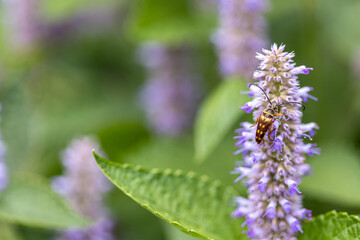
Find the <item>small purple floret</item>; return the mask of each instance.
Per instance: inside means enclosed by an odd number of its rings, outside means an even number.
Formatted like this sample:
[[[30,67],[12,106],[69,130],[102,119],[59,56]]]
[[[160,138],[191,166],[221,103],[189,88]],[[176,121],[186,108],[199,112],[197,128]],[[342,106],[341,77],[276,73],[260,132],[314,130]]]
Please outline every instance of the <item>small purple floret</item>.
[[[282,137],[278,137],[274,140],[273,144],[273,148],[278,151],[279,150],[281,150],[284,144],[282,141]]]
[[[249,114],[250,113],[252,112],[253,108],[247,104],[243,105],[245,106],[239,108],[240,110],[244,110],[245,112]]]

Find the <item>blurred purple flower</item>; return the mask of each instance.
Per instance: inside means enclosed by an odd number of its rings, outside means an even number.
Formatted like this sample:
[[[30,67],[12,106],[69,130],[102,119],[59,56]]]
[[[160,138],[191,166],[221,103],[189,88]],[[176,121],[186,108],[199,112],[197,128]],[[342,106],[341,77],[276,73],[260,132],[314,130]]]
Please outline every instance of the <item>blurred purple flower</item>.
[[[193,72],[191,49],[184,46],[178,47],[169,47],[154,43],[145,43],[140,50],[140,60],[147,70],[149,78],[141,93],[141,101],[146,112],[150,127],[155,132],[161,135],[176,136],[183,134],[191,128],[200,98],[199,78]]]
[[[256,68],[257,62],[253,54],[253,53],[261,50],[267,43],[265,22],[263,16],[265,11],[268,7],[268,0],[219,0],[219,9],[220,27],[213,36],[213,40],[217,47],[220,58],[220,68],[221,72],[224,77],[243,77],[250,78],[254,69]]]
[[[1,133],[0,134],[0,193],[7,187],[8,183],[7,167],[5,163],[4,157],[6,152],[6,147],[4,141],[3,141]],[[0,113],[2,109],[1,103],[0,106]]]
[[[263,54],[258,53],[257,57],[261,62],[258,69],[253,76],[258,80],[257,85],[261,86],[267,92],[272,103],[282,105],[281,110],[283,115],[275,118],[274,124],[274,130],[271,136],[275,141],[269,140],[266,135],[260,145],[255,142],[256,127],[250,128],[251,123],[241,123],[242,128],[235,131],[239,134],[234,138],[238,140],[236,145],[239,149],[235,154],[242,153],[244,158],[244,163],[240,162],[232,173],[241,175],[235,180],[244,179],[248,190],[248,199],[240,198],[235,198],[238,206],[231,216],[236,217],[245,216],[245,224],[249,229],[247,233],[249,238],[260,240],[267,239],[278,239],[295,240],[297,232],[302,232],[301,225],[301,220],[305,218],[311,219],[311,211],[304,209],[302,203],[301,192],[298,187],[303,176],[310,173],[310,166],[304,162],[306,155],[320,154],[320,149],[316,148],[316,144],[305,144],[303,137],[307,135],[313,135],[318,126],[314,123],[301,124],[302,112],[298,110],[302,105],[286,103],[292,101],[301,103],[307,94],[308,87],[299,88],[298,74],[308,74],[311,69],[303,66],[296,68],[292,59],[294,53],[283,52],[285,45],[278,46],[274,44],[270,50],[263,50]],[[253,116],[255,121],[269,105],[262,91],[254,86],[250,90],[254,99],[244,106],[254,106]]]
[[[107,240],[115,239],[112,234],[113,224],[107,212],[102,203],[104,194],[109,190],[109,184],[94,160],[92,153],[92,149],[98,149],[99,147],[95,141],[88,137],[84,137],[80,139],[73,140],[69,147],[62,153],[62,163],[65,168],[65,172],[63,176],[58,176],[53,179],[53,189],[68,199],[70,203],[80,214],[89,219],[95,219],[94,224],[88,228],[82,229],[69,229],[61,233],[59,240],[96,240],[100,239]]]
[[[4,14],[3,19],[10,38],[10,42],[15,48],[24,49],[28,49],[34,46],[40,38],[41,32],[41,26],[39,19],[39,0],[3,0],[3,10]]]

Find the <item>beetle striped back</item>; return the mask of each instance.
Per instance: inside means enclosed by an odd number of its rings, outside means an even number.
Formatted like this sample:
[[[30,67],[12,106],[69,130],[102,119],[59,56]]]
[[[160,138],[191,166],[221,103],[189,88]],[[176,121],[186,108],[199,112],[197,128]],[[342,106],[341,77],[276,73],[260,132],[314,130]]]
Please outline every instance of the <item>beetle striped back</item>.
[[[259,122],[257,126],[256,135],[255,139],[258,144],[260,144],[272,123],[273,119],[273,114],[266,111],[267,109],[260,115]]]

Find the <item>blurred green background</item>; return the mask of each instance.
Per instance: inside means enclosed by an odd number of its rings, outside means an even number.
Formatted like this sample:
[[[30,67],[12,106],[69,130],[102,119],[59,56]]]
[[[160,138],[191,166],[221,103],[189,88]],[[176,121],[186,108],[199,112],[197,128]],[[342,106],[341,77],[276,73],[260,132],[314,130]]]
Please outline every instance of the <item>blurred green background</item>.
[[[60,153],[74,137],[96,134],[107,157],[113,161],[140,164],[148,168],[177,168],[199,172],[221,180],[227,184],[232,184],[234,176],[229,175],[237,158],[232,155],[234,149],[233,130],[238,126],[237,122],[203,164],[199,164],[194,161],[193,137],[191,133],[176,139],[156,136],[147,126],[146,119],[139,100],[139,92],[147,78],[145,69],[138,63],[136,56],[137,50],[144,41],[156,41],[166,45],[186,44],[191,46],[194,52],[195,70],[202,78],[203,100],[222,83],[218,68],[218,57],[210,37],[219,25],[216,6],[211,0],[151,0],[113,1],[52,0],[38,2],[38,21],[49,29],[44,38],[34,40],[28,45],[14,44],[7,22],[8,17],[1,4],[0,49],[0,101],[2,105],[1,122],[2,135],[7,147],[6,161],[10,174],[15,175],[19,172],[30,172],[49,178],[62,173]],[[314,177],[307,177],[304,183],[305,207],[312,209],[315,215],[334,209],[360,215],[360,93],[360,76],[355,73],[359,71],[360,45],[360,2],[355,0],[298,0],[290,1],[272,0],[266,15],[270,42],[284,43],[288,51],[295,51],[297,64],[315,68],[308,76],[299,78],[302,85],[314,87],[313,95],[319,98],[319,102],[309,101],[306,105],[303,122],[317,122],[321,128],[313,139],[322,149],[322,155],[308,160],[314,167]],[[150,213],[143,209],[118,190],[114,190],[107,195],[106,204],[116,220],[116,232],[118,239],[184,239]],[[46,239],[53,235],[52,231],[13,225],[21,239]]]

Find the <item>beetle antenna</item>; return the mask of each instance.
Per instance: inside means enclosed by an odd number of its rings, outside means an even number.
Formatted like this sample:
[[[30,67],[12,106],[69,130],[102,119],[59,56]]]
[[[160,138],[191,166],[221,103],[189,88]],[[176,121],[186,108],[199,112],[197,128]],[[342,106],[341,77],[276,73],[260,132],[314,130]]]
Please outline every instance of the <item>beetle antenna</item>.
[[[285,103],[277,105],[277,106],[281,106],[289,103],[293,103],[300,104],[303,108],[302,112],[303,111],[305,111],[305,107],[302,103],[298,102],[285,102]]]
[[[262,91],[265,95],[270,104],[271,106],[272,104],[268,96],[264,90],[265,89],[263,89],[259,86],[255,84],[249,84],[249,89],[251,86],[255,86],[262,90]]]

